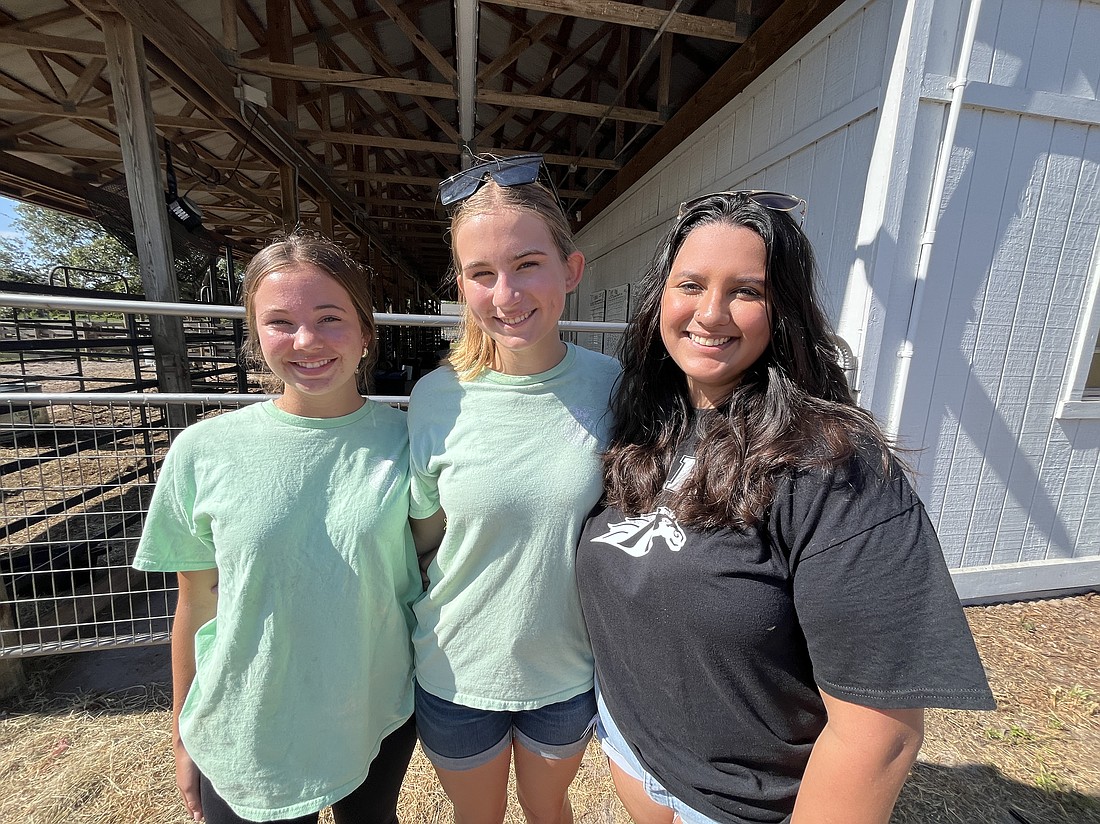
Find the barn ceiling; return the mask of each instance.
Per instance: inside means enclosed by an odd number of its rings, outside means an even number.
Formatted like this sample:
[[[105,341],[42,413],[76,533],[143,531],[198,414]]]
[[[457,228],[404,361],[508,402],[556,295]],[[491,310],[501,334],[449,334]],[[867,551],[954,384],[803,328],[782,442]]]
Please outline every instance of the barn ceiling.
[[[652,0],[642,3],[570,0],[178,0],[0,0],[0,193],[92,218],[109,211],[126,184],[102,21],[124,18],[143,39],[155,131],[169,150],[179,192],[202,210],[201,234],[249,254],[280,228],[301,221],[358,246],[403,295],[410,278],[431,291],[442,281],[448,262],[444,212],[434,203],[436,183],[462,167],[464,151],[505,155],[536,151],[545,155],[561,197],[578,226],[589,220],[835,8],[840,0]]]

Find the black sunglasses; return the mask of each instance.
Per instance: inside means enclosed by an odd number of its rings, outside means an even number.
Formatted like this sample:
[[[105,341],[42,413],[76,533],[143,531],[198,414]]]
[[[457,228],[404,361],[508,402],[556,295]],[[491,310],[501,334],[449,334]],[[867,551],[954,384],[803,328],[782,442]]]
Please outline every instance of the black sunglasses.
[[[688,211],[704,201],[717,195],[741,196],[765,208],[782,212],[790,212],[797,209],[800,213],[799,226],[804,222],[807,210],[807,200],[794,195],[779,192],[763,190],[733,190],[711,193],[681,203],[677,215],[677,220],[682,219]]]
[[[466,199],[472,195],[490,178],[502,187],[510,187],[534,183],[541,178],[557,199],[557,192],[547,171],[541,154],[525,154],[506,158],[481,162],[443,180],[439,185],[439,197],[443,206],[448,206]]]

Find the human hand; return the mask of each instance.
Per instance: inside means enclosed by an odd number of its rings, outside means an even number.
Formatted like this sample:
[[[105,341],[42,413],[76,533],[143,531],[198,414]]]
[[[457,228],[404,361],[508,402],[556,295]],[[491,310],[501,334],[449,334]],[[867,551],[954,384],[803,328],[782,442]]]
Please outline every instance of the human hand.
[[[200,778],[200,772],[181,742],[177,742],[174,748],[176,771],[176,783],[188,812],[194,821],[202,821],[204,817],[201,805]]]

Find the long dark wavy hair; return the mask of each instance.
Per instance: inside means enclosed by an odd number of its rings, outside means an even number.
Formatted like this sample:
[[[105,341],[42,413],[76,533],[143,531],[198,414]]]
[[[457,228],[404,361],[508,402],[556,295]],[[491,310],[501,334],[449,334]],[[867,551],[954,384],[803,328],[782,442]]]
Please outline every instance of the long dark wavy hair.
[[[655,509],[679,444],[693,432],[697,432],[696,462],[689,477],[668,501],[680,520],[697,528],[753,528],[760,523],[774,497],[779,478],[793,471],[840,466],[860,447],[879,450],[884,471],[891,463],[892,449],[870,415],[855,405],[838,361],[832,332],[816,295],[816,263],[809,240],[788,213],[766,208],[739,193],[716,194],[691,205],[663,239],[641,284],[639,305],[621,343],[622,377],[612,400],[613,438],[604,458],[606,501],[632,516]],[[685,376],[663,345],[660,329],[662,295],[679,250],[692,230],[714,223],[747,228],[762,238],[766,251],[765,292],[772,334],[768,348],[745,373],[715,414],[699,414],[692,405]]]

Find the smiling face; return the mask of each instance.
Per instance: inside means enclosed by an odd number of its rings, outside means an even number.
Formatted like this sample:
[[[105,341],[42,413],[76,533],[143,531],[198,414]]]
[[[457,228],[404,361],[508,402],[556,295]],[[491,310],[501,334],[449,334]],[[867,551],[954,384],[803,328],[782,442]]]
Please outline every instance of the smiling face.
[[[364,329],[349,293],[321,268],[307,263],[293,263],[270,272],[257,285],[252,303],[259,345],[264,359],[271,371],[285,383],[284,394],[275,402],[282,410],[305,417],[335,417],[351,413],[363,405],[356,383],[356,373],[365,348],[370,342],[370,333]]]
[[[750,229],[725,223],[709,223],[693,230],[683,242],[674,260],[662,294],[660,324],[661,338],[671,358],[685,374],[692,403],[696,408],[709,408],[719,405],[727,398],[744,373],[767,350],[771,337],[769,315],[765,289],[766,251],[762,238]]]
[[[583,272],[584,258],[578,251],[563,259],[544,220],[533,211],[507,209],[472,216],[455,229],[453,240],[455,256],[458,266],[458,286],[476,323],[497,345],[497,361],[492,368],[509,374],[528,375],[543,372],[560,362],[566,351],[556,328],[564,308],[566,295],[577,286]]]

